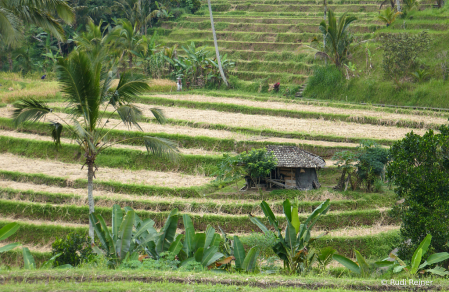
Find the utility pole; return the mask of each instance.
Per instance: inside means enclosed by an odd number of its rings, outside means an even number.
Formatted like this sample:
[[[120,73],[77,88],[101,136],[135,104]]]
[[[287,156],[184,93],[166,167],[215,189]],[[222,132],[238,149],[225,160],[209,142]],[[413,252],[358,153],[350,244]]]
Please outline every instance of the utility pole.
[[[220,74],[226,86],[230,86],[229,85],[226,78],[222,68],[221,59],[219,53],[218,45],[217,40],[216,34],[214,26],[213,17],[210,0],[208,0],[208,6],[210,14],[210,18],[213,35],[215,49],[217,62],[219,68]]]

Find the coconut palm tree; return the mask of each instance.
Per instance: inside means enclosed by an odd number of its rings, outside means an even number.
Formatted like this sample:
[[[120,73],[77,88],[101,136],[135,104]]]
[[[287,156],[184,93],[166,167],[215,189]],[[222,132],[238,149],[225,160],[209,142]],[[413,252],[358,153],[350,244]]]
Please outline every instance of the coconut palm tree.
[[[380,11],[380,15],[378,15],[378,19],[385,23],[387,27],[391,25],[402,12],[396,12],[393,8],[389,7],[386,8],[386,9],[381,12]]]
[[[342,66],[342,62],[346,56],[350,43],[352,42],[352,38],[349,33],[348,28],[351,23],[357,20],[357,18],[353,16],[347,16],[345,12],[339,19],[338,24],[334,13],[330,8],[328,11],[328,26],[325,21],[320,22],[319,30],[323,33],[325,44],[325,48],[324,52],[318,52],[317,54],[322,56],[333,61],[337,67]]]
[[[226,85],[227,86],[229,86],[225,75],[223,71],[222,64],[220,56],[219,51],[216,34],[214,24],[212,11],[211,4],[210,0],[208,0],[208,5],[210,16],[211,26],[213,34],[214,43],[216,55],[217,62],[220,74],[222,79]]]
[[[55,13],[60,18],[67,23],[71,23],[74,19],[74,13],[72,8],[63,0],[0,0],[0,37],[8,44],[17,43],[21,36],[23,26],[32,24],[42,28],[54,35],[57,39],[62,40],[64,39],[64,30],[55,17]]]
[[[120,52],[120,57],[119,63],[126,55],[128,58],[128,63],[129,69],[133,69],[133,56],[137,55],[137,51],[146,50],[146,47],[138,30],[136,26],[132,24],[129,20],[123,19],[119,19],[117,22],[118,25],[105,37],[104,43],[107,44],[112,42],[116,50]]]
[[[117,88],[110,94],[112,75],[104,65],[104,50],[100,52],[87,52],[83,50],[76,50],[66,59],[59,60],[56,70],[59,83],[66,102],[67,117],[53,109],[45,103],[32,99],[24,99],[15,105],[13,116],[14,121],[17,126],[25,122],[36,122],[47,116],[53,120],[50,124],[52,130],[51,134],[56,145],[60,147],[60,138],[63,130],[70,132],[79,146],[85,160],[83,167],[87,165],[89,215],[94,212],[93,186],[93,180],[97,167],[95,163],[96,158],[106,149],[118,143],[138,138],[134,138],[118,141],[108,140],[108,133],[122,123],[129,127],[133,126],[142,131],[138,123],[142,113],[132,102],[135,96],[150,88],[141,75],[125,73],[121,75]],[[143,137],[147,151],[159,155],[165,155],[175,159],[178,151],[174,143],[164,139],[148,136]],[[152,107],[151,111],[158,122],[163,123],[165,119],[161,110]],[[113,116],[117,114],[120,118],[114,126],[107,127],[107,123],[113,121]],[[94,229],[90,221],[89,236],[94,239]]]

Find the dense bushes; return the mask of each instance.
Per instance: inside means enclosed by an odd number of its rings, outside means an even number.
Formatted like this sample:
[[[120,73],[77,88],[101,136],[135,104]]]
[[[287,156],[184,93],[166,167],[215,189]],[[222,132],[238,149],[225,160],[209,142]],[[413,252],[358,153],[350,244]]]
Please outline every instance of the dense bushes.
[[[387,167],[388,176],[397,186],[395,190],[398,200],[403,203],[395,207],[396,214],[400,216],[402,220],[401,233],[405,239],[411,239],[411,244],[405,243],[402,247],[402,254],[406,256],[411,253],[427,234],[432,234],[433,238],[431,246],[436,252],[449,251],[447,244],[449,239],[448,219],[449,209],[449,132],[448,126],[443,126],[439,135],[430,130],[422,136],[410,132],[403,140],[399,141],[391,147],[392,162]]]

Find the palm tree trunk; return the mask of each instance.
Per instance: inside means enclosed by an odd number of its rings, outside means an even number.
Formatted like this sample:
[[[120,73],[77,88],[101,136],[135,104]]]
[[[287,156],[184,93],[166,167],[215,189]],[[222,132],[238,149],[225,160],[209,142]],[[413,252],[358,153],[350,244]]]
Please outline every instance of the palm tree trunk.
[[[223,70],[219,53],[216,34],[214,26],[213,17],[210,0],[208,0],[208,5],[210,16],[211,25],[213,34],[214,44],[216,53],[217,63],[219,68],[220,74],[222,78],[226,85],[226,86],[230,86],[229,85],[225,76]]]
[[[94,208],[93,189],[93,177],[94,175],[93,162],[87,162],[88,168],[88,196],[89,214],[94,213]],[[89,219],[89,237],[91,238],[92,244],[94,241],[94,229],[93,224]]]
[[[129,55],[129,66],[130,70],[131,70],[133,66],[132,61],[133,63],[133,58],[131,52]]]
[[[327,5],[326,0],[324,0],[324,21],[326,21],[327,11]],[[323,52],[325,52],[326,42],[326,36],[327,35],[323,34]],[[327,58],[325,58],[325,63],[327,66]]]
[[[13,70],[13,62],[12,58],[12,54],[11,50],[8,54],[8,55],[9,71],[12,72]]]

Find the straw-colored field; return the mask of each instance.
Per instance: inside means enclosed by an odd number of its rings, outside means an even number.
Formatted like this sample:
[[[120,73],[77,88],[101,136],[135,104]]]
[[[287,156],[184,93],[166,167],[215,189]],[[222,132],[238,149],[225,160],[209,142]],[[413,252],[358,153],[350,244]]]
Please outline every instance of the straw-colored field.
[[[380,126],[364,124],[360,124],[337,121],[328,121],[317,119],[300,119],[281,117],[277,117],[262,115],[253,115],[234,113],[228,113],[211,110],[203,110],[169,107],[158,107],[164,110],[167,117],[174,119],[214,124],[219,124],[237,127],[246,127],[263,130],[266,129],[284,132],[299,132],[303,133],[329,135],[342,137],[387,139],[396,140],[403,138],[408,133],[413,130],[416,134],[424,134],[426,130],[405,128],[401,128],[390,126]],[[141,104],[137,105],[143,110],[144,115],[151,116],[150,109],[152,106]]]
[[[291,110],[309,112],[340,114],[347,114],[354,118],[361,117],[374,117],[386,121],[391,121],[391,125],[395,125],[399,120],[422,122],[425,124],[447,124],[447,118],[427,115],[425,116],[419,115],[390,113],[371,110],[347,109],[339,107],[332,107],[302,104],[295,103],[294,101],[289,102],[273,101],[264,102],[260,101],[254,101],[246,99],[232,98],[223,98],[200,95],[154,95],[154,96],[168,99],[179,100],[186,100],[200,102],[210,102],[219,103],[240,105],[263,108],[276,109]]]
[[[175,134],[191,136],[203,136],[222,139],[234,139],[237,141],[261,141],[282,143],[308,144],[312,145],[334,147],[355,147],[359,145],[355,143],[338,142],[318,141],[314,141],[299,139],[282,138],[252,135],[250,135],[224,130],[215,130],[199,128],[194,128],[186,126],[170,125],[166,124],[162,125],[155,123],[139,123],[144,132],[149,133],[160,133]],[[127,130],[138,131],[134,128],[130,129],[122,124],[115,126],[121,121],[114,119],[109,119],[109,122],[106,127],[111,128],[113,127],[118,130]],[[12,107],[0,108],[0,117],[11,117],[12,111]],[[185,149],[183,153],[195,154],[195,150]],[[64,118],[68,116],[59,112],[58,115]],[[48,120],[58,120],[57,118],[53,117]],[[51,104],[54,105],[60,106],[63,104]]]
[[[176,187],[186,187],[203,185],[210,182],[211,178],[181,174],[172,172],[162,172],[143,170],[136,171],[115,169],[111,168],[101,167],[95,174],[98,181],[111,181],[136,184],[144,184],[157,186]],[[58,177],[63,177],[71,180],[80,179],[87,179],[87,169],[80,170],[81,165],[58,162],[53,160],[31,159],[9,154],[0,154],[0,170],[23,172],[28,173],[38,173]]]

